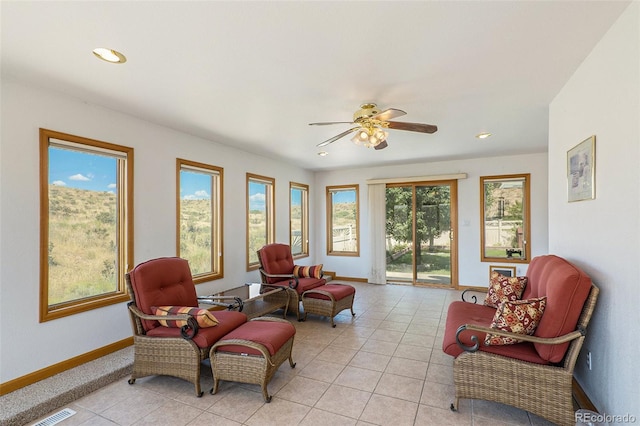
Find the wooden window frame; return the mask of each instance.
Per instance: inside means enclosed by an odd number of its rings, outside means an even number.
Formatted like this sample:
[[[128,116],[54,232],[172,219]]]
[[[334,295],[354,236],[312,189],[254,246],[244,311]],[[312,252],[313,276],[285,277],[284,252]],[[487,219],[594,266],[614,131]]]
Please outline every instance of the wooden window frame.
[[[480,176],[480,227],[481,237],[480,242],[481,262],[514,263],[527,263],[532,259],[531,248],[531,215],[530,211],[531,205],[531,197],[530,193],[531,177],[529,173],[522,173],[518,174],[499,175],[489,176]],[[524,248],[524,254],[517,258],[509,257],[505,254],[505,257],[491,256],[487,256],[485,250],[486,236],[485,213],[487,208],[485,196],[485,182],[490,181],[515,181],[522,180],[524,193],[522,214],[524,223],[522,229],[523,233],[522,240]]]
[[[250,182],[259,182],[267,185],[267,194],[265,194],[266,222],[266,240],[265,244],[269,244],[274,242],[275,234],[275,178],[268,177],[247,172],[246,177],[246,253],[247,271],[251,271],[259,269],[259,261],[251,262],[250,253],[251,249],[250,240]]]
[[[290,245],[292,248],[292,254],[294,259],[298,258],[309,257],[309,185],[294,182],[290,182],[289,197],[289,235]],[[293,207],[292,198],[292,190],[297,190],[301,191],[301,223],[301,253],[295,254],[293,252],[293,246],[292,211]]]
[[[133,148],[123,146],[46,129],[39,128],[40,150],[40,304],[39,320],[44,322],[131,300],[125,285],[125,274],[133,265],[133,242],[134,238],[133,221]],[[118,192],[116,213],[117,217],[117,242],[115,243],[118,248],[116,263],[116,291],[68,301],[53,305],[49,305],[49,233],[50,229],[49,202],[49,149],[50,145],[66,147],[72,150],[83,151],[94,154],[110,154],[118,157],[121,163],[117,165],[117,178]]]
[[[326,189],[326,233],[327,255],[338,256],[349,256],[360,257],[360,242],[359,219],[359,184],[353,184],[351,185],[347,185],[327,186]],[[356,249],[353,251],[337,251],[333,249],[333,204],[332,193],[350,190],[355,191],[355,215]]]
[[[195,284],[220,279],[224,277],[223,235],[223,199],[224,177],[224,169],[221,167],[189,160],[176,158],[176,186],[177,190],[176,201],[176,252],[178,257],[181,257],[181,212],[182,200],[181,171],[190,171],[210,175],[212,180],[211,185],[211,236],[210,258],[212,270],[202,273],[193,273],[193,280]]]

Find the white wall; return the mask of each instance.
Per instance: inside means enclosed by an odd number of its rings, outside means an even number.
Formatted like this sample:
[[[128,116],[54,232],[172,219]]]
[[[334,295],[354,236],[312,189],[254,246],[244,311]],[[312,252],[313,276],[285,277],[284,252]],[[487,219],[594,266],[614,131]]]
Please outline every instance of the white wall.
[[[131,328],[124,303],[39,324],[39,167],[38,132],[40,127],[132,147],[135,151],[134,176],[134,260],[136,264],[154,257],[175,256],[175,166],[176,157],[213,164],[224,168],[224,279],[198,285],[197,290],[200,295],[259,280],[258,271],[246,272],[245,245],[246,171],[276,178],[276,241],[287,242],[289,233],[289,180],[311,185],[310,196],[315,198],[312,173],[277,161],[254,155],[198,138],[52,92],[42,90],[2,79],[1,115],[0,206],[1,263],[0,280],[0,382],[5,382],[131,336]],[[311,264],[314,254],[311,246],[311,256],[297,261],[301,264]],[[313,224],[316,209],[312,209],[310,220]],[[309,235],[314,239],[314,227]]]
[[[504,264],[499,262],[480,262],[480,197],[479,176],[525,173],[531,173],[531,251],[533,256],[548,252],[547,230],[547,153],[515,156],[389,166],[370,168],[343,170],[316,173],[316,205],[324,205],[326,186],[349,184],[359,184],[360,218],[360,257],[328,256],[326,248],[326,238],[320,238],[315,241],[316,259],[324,265],[324,269],[334,271],[341,276],[360,278],[368,278],[371,261],[368,230],[369,218],[367,210],[368,200],[368,190],[366,181],[370,179],[393,178],[466,173],[468,178],[458,181],[458,234],[459,256],[459,284],[467,286],[488,286],[489,264]],[[326,210],[317,211],[318,229],[326,229]],[[517,274],[526,274],[527,264],[512,264],[517,266]],[[492,143],[488,140],[481,143]]]
[[[640,161],[640,3],[634,2],[620,17],[562,89],[550,106],[549,175],[549,249],[579,265],[590,275],[601,292],[574,375],[599,410],[612,415],[632,414],[640,422],[640,377],[638,365],[640,311],[637,306],[640,287],[640,177],[638,165]],[[596,200],[568,203],[566,188],[566,151],[591,135],[596,135]],[[585,358],[588,351],[592,352],[592,371],[585,368]]]

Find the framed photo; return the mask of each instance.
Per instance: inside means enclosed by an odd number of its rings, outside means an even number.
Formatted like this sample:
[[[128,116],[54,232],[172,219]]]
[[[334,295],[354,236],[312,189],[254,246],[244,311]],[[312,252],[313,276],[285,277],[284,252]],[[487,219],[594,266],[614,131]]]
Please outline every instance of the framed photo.
[[[516,267],[514,266],[508,266],[490,265],[489,268],[489,276],[491,279],[491,275],[494,271],[499,273],[504,276],[511,277],[515,277],[516,275]]]
[[[567,178],[568,200],[570,202],[595,199],[595,136],[591,136],[574,147],[567,152]]]

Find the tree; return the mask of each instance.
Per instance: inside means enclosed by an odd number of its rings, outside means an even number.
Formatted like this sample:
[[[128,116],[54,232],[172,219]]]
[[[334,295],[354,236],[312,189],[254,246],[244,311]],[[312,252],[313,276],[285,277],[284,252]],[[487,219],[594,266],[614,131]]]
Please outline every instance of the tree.
[[[422,242],[428,242],[429,251],[434,251],[434,240],[441,236],[444,231],[448,231],[450,226],[450,192],[448,187],[442,186],[420,186],[415,189],[415,219],[416,223],[415,238],[417,243],[414,248],[417,259],[421,258]],[[411,243],[413,239],[413,226],[411,213],[413,209],[413,200],[414,192],[411,187],[391,187],[386,190],[386,229],[387,235],[392,237],[395,241],[403,243]]]

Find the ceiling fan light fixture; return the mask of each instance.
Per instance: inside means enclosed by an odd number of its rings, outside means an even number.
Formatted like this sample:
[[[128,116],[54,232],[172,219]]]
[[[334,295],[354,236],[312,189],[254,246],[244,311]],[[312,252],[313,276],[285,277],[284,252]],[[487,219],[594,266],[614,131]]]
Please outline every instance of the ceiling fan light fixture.
[[[352,122],[320,122],[308,123],[312,125],[349,124],[357,125],[345,131],[316,145],[318,147],[323,147],[332,143],[348,135],[351,135],[351,140],[354,144],[370,148],[372,147],[378,150],[386,148],[388,145],[386,141],[388,136],[386,129],[404,130],[407,131],[433,134],[438,130],[437,126],[421,123],[414,123],[391,121],[391,119],[405,115],[407,112],[394,108],[388,108],[384,111],[380,111],[375,103],[366,103],[361,105],[361,108],[354,114]]]
[[[379,128],[377,128],[374,133],[374,134],[376,137],[380,142],[384,140],[388,137],[388,132],[385,131]]]
[[[363,127],[362,129],[357,131],[355,135],[352,137],[351,141],[357,145],[361,145],[368,148],[376,147],[376,146],[385,141],[388,136],[388,132],[376,127]]]
[[[493,135],[492,134],[488,132],[483,132],[476,135],[476,138],[480,139],[484,139],[488,138]]]
[[[321,151],[317,153],[317,155],[323,157],[328,155],[328,152],[324,151]]]

